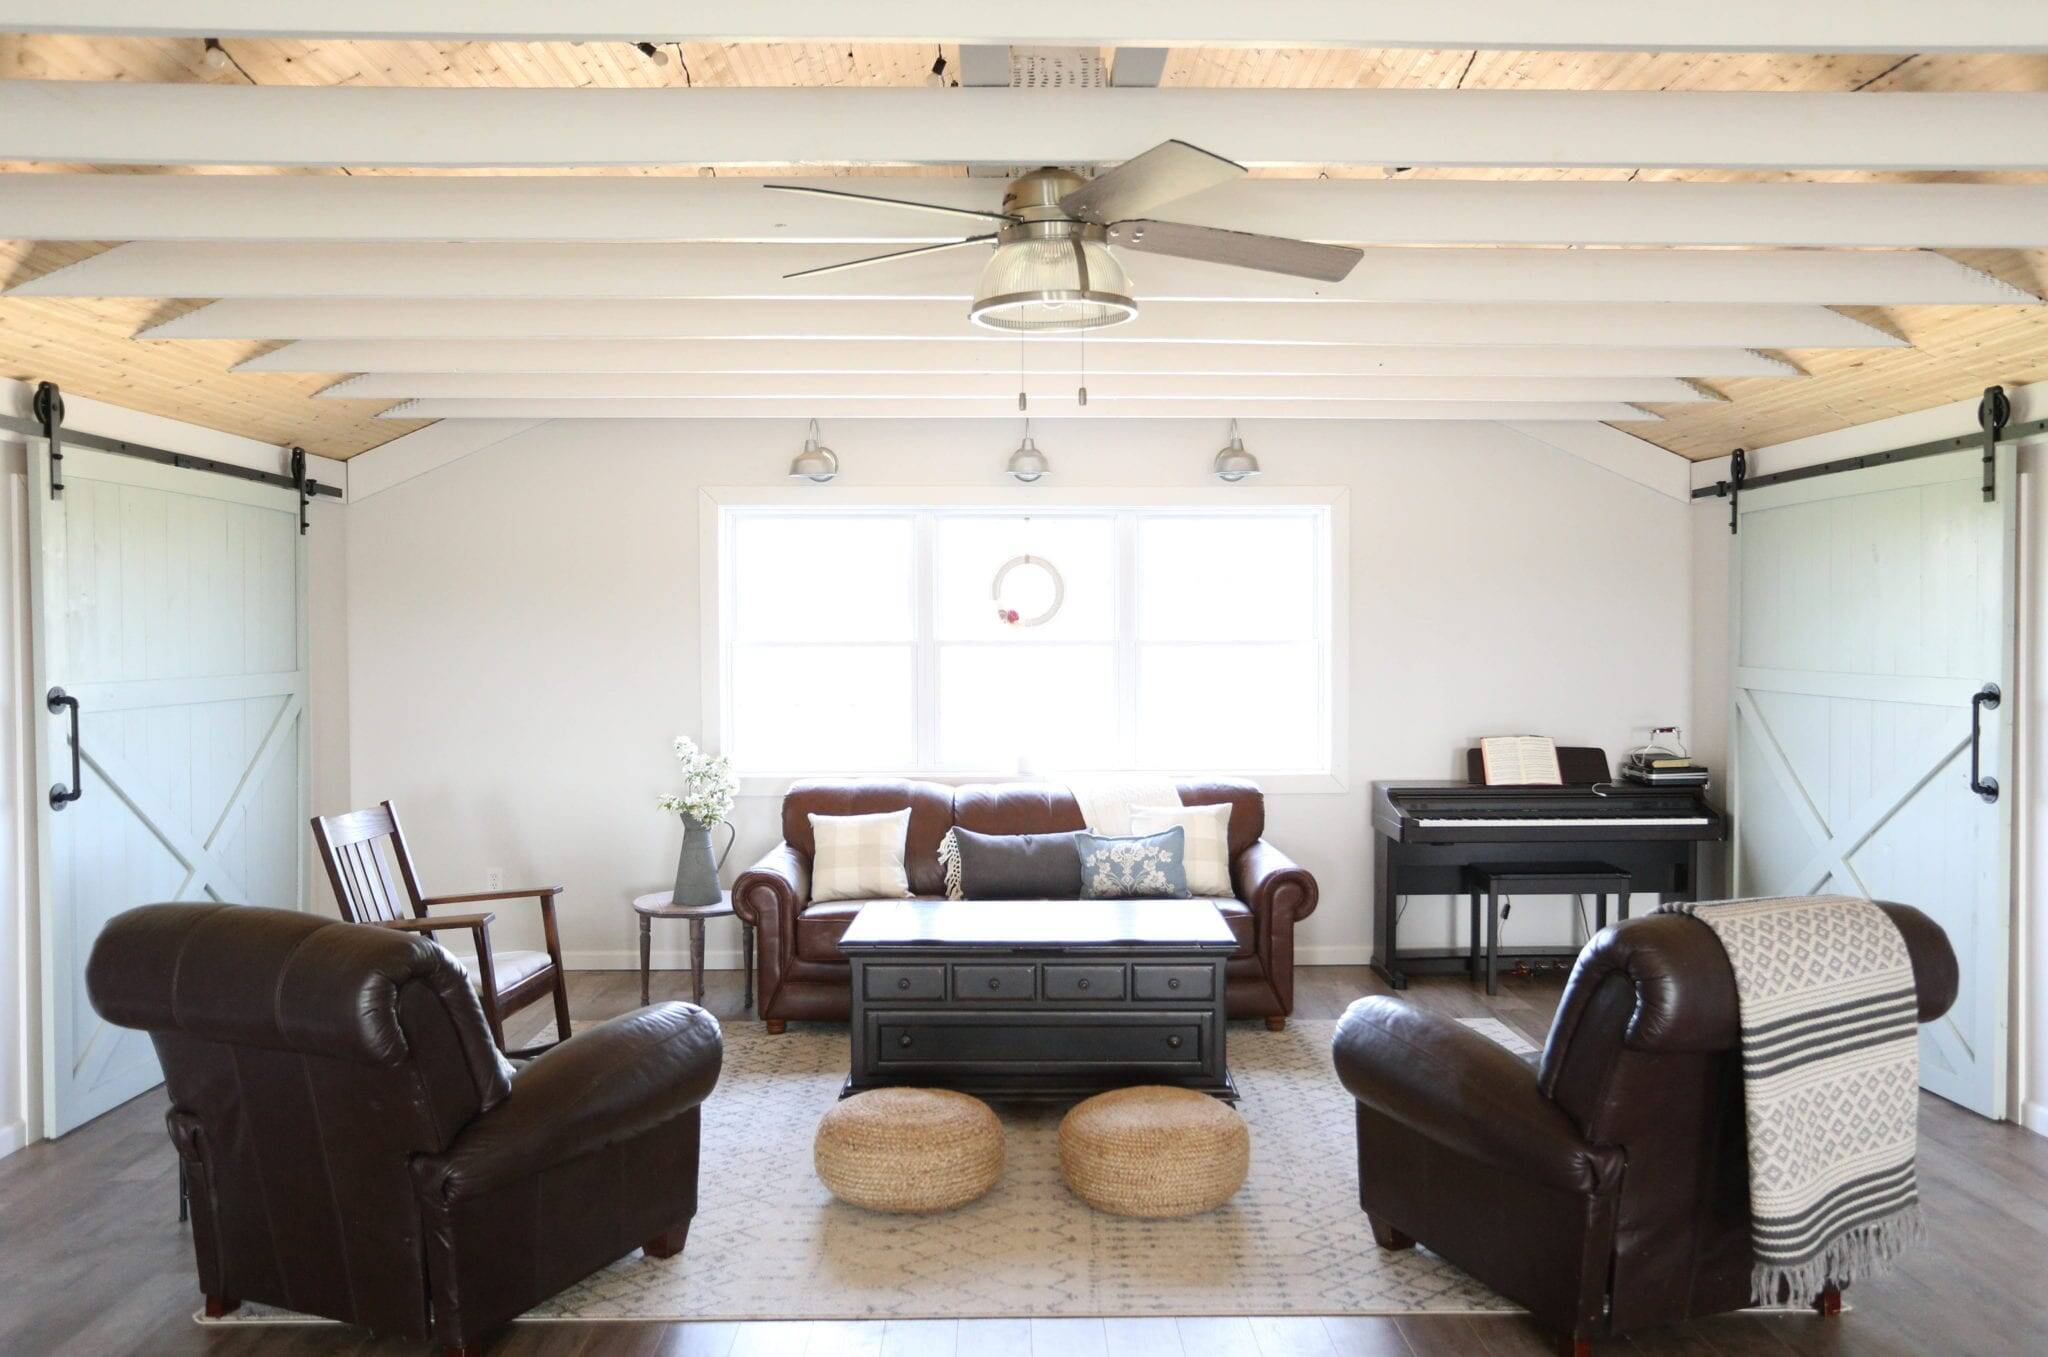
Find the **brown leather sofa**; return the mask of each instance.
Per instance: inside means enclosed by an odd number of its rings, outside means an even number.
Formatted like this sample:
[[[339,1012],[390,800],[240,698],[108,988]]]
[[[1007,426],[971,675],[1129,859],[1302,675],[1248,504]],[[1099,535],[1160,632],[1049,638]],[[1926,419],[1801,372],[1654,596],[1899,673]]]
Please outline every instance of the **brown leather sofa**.
[[[1583,1355],[1595,1337],[1743,1308],[1750,1304],[1751,1253],[1747,1153],[1735,983],[1725,953],[1707,926],[1685,915],[1661,913],[1620,924],[1597,935],[1577,960],[1537,1068],[1453,1020],[1384,995],[1360,1000],[1344,1015],[1335,1036],[1336,1071],[1355,1098],[1361,1203],[1380,1246],[1401,1249],[1419,1241],[1564,1333],[1560,1352]],[[1885,904],[1908,944],[1923,1023],[1946,1013],[1957,993],[1957,960],[1941,928],[1912,907]],[[1824,1314],[1839,1308],[1839,1291],[1832,1288],[1815,1301]]]
[[[639,1010],[578,1034],[516,1070],[500,1055],[463,970],[443,948],[421,936],[260,907],[162,904],[132,909],[109,922],[95,945],[86,975],[93,1007],[111,1023],[150,1031],[170,1093],[168,1128],[189,1180],[194,1251],[208,1314],[221,1315],[248,1299],[365,1326],[384,1335],[441,1342],[450,1354],[481,1354],[484,1334],[637,1247],[664,1258],[681,1251],[697,1202],[700,1106],[719,1078],[722,1046],[717,1022],[698,1008],[673,1002]]]
[[[735,913],[759,930],[759,1008],[771,1032],[781,1032],[788,1020],[845,1020],[850,1014],[849,969],[837,943],[865,901],[810,903],[809,875],[814,846],[808,814],[847,815],[911,809],[905,864],[910,887],[917,896],[942,897],[945,885],[937,856],[940,841],[954,825],[986,835],[1053,833],[1086,828],[1076,802],[1064,785],[1026,782],[953,786],[923,781],[810,780],[793,783],[783,801],[783,841],[734,882]],[[1264,810],[1261,790],[1249,782],[1222,780],[1178,784],[1184,805],[1230,804],[1229,844],[1234,898],[1215,901],[1240,944],[1227,965],[1227,1011],[1231,1017],[1265,1017],[1271,1027],[1280,1028],[1293,1007],[1293,934],[1296,923],[1314,912],[1319,895],[1314,878],[1264,839]]]

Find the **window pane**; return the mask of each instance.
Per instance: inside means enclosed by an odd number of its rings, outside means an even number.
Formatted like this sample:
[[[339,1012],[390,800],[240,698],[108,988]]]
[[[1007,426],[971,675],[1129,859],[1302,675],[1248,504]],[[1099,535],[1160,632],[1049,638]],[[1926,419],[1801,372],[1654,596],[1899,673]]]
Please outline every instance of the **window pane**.
[[[1147,641],[1246,640],[1310,640],[1321,634],[1317,614],[1322,583],[1317,576],[1319,516],[1311,512],[1212,516],[1159,515],[1142,517],[1138,531],[1138,637]]]
[[[913,637],[913,519],[901,515],[812,514],[743,514],[733,517],[730,567],[733,573],[734,639],[738,641],[902,641]]]
[[[911,768],[915,763],[913,652],[912,646],[743,646],[734,649],[728,705],[731,713],[732,756],[741,773],[876,772]]]
[[[939,650],[939,760],[945,769],[988,773],[1039,772],[1119,766],[1123,762],[1116,748],[1114,652],[1111,646],[947,645]]]
[[[1328,748],[1322,734],[1324,697],[1319,646],[1314,644],[1268,645],[1144,645],[1139,651],[1138,750],[1140,767],[1170,771],[1321,771],[1329,766]]]
[[[1077,640],[1110,640],[1114,630],[1115,521],[1107,515],[943,515],[936,521],[934,571],[936,635],[943,640],[1017,643]],[[1065,589],[1061,608],[1051,620],[1037,627],[1015,626],[999,619],[991,585],[1003,564],[1024,554],[1044,560],[1056,569]],[[1055,596],[1051,577],[1044,569],[1019,565],[1006,578],[1001,601],[1027,618],[1041,614]]]

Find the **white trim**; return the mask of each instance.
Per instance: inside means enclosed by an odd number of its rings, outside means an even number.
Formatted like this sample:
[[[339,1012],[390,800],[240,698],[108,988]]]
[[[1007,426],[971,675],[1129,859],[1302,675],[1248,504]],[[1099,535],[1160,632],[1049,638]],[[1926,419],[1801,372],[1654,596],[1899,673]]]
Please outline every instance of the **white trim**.
[[[351,458],[351,502],[360,501],[508,440],[537,426],[538,421],[510,419],[433,423]]]
[[[1322,635],[1328,651],[1324,738],[1331,762],[1323,771],[1283,771],[1195,769],[1157,770],[1177,774],[1226,772],[1254,780],[1269,794],[1337,794],[1349,791],[1350,705],[1349,491],[1341,487],[1232,486],[1168,489],[1066,488],[835,487],[704,487],[699,491],[700,729],[723,750],[728,741],[724,695],[729,683],[723,629],[731,610],[730,577],[721,522],[725,509],[831,508],[910,511],[995,509],[1018,511],[1033,507],[1109,510],[1224,511],[1258,507],[1323,511],[1321,578],[1327,581]],[[875,776],[904,776],[951,785],[1018,779],[1016,770],[873,770]],[[803,773],[743,773],[738,795],[748,798],[780,798]],[[930,703],[918,702],[921,722]]]
[[[71,0],[59,7],[35,0],[9,0],[0,6],[0,31],[185,36],[479,41],[926,42],[1063,46],[1415,48],[1419,49],[1899,52],[2048,50],[2048,21],[2031,7],[1992,0],[1955,0],[1934,8],[1911,0],[1725,0],[1711,9],[1644,4],[1639,0],[1554,0],[1536,7],[1518,0],[1267,0],[1251,7],[1232,0],[1177,0],[1173,5],[1105,5],[1093,0],[1037,0],[1027,7],[987,0],[867,0],[858,6],[812,0],[727,0],[682,7],[653,0],[622,0],[565,8],[555,0],[362,0],[340,7],[327,0],[174,0]]]
[[[1661,422],[1662,416],[1623,402],[1538,402],[1261,399],[1238,396],[1214,399],[1092,399],[1090,404],[1044,402],[1031,407],[1033,419],[1166,419],[1255,417],[1274,419],[1470,421],[1476,420]],[[710,398],[611,400],[526,398],[426,399],[407,401],[379,413],[375,418],[399,420],[556,419],[598,420],[789,419],[788,399]],[[910,419],[1015,420],[1016,398],[983,398],[807,399],[802,412],[817,419]]]
[[[834,164],[1118,164],[1156,143],[1164,130],[1249,166],[1371,166],[1935,170],[2048,169],[2048,96],[2035,93],[1875,93],[1378,89],[1067,89],[1056,94],[1008,88],[457,88],[173,84],[46,80],[0,81],[0,159],[101,164],[479,167]]]
[[[108,175],[15,173],[0,176],[0,238],[140,241],[552,241],[556,242],[753,241],[919,244],[958,239],[965,231],[944,217],[764,191],[759,179],[724,177]],[[1175,221],[1324,241],[1397,245],[1725,245],[1955,249],[2048,247],[2048,185],[1504,181],[1258,178],[1209,189],[1173,206]],[[791,177],[776,182],[988,210],[1000,206],[1001,178]]]
[[[988,247],[923,255],[884,267],[792,278],[785,275],[837,263],[865,252],[841,244],[625,243],[354,243],[141,241],[120,245],[17,284],[6,295],[80,297],[559,299],[922,299],[968,303]],[[2039,303],[2039,296],[1930,250],[1591,249],[1369,246],[1347,278],[1332,283],[1155,255],[1144,258],[1142,302],[1234,302],[1248,299],[1382,303],[1588,304],[1635,303],[1867,305]]]
[[[793,339],[761,340],[439,339],[315,340],[289,344],[235,366],[238,372],[328,372],[508,375],[809,373],[814,374],[948,374],[1014,378],[1020,362],[1016,348],[963,338],[877,342]],[[1367,347],[1302,344],[1157,343],[1100,345],[1097,340],[1037,340],[1024,350],[1025,370],[1032,375],[1248,374],[1368,377],[1798,377],[1800,371],[1780,359],[1745,348],[1563,346]]]
[[[1826,307],[1728,304],[1464,305],[1401,303],[1315,306],[1253,301],[1217,306],[1165,302],[1143,306],[1135,321],[1090,335],[1090,353],[1138,342],[1213,341],[1234,344],[1509,347],[1575,345],[1764,348],[1903,348],[1905,339]],[[569,338],[863,340],[944,339],[988,345],[1014,357],[1019,340],[972,327],[956,303],[909,301],[833,303],[596,300],[572,307],[540,301],[332,300],[219,301],[141,331],[144,339],[271,339],[326,340]],[[318,370],[364,372],[373,364],[342,361]],[[264,370],[272,364],[256,358],[234,370]]]
[[[5,1124],[0,1124],[0,1158],[4,1158],[25,1147],[28,1142],[28,1127],[25,1119],[18,1119]]]
[[[1690,464],[1682,457],[1607,424],[1539,423],[1509,423],[1504,426],[1534,441],[1641,484],[1669,498],[1685,501],[1690,499]]]
[[[2048,1136],[2048,1102],[2030,1102],[2023,1103],[2018,1121],[2023,1127],[2039,1135]]]

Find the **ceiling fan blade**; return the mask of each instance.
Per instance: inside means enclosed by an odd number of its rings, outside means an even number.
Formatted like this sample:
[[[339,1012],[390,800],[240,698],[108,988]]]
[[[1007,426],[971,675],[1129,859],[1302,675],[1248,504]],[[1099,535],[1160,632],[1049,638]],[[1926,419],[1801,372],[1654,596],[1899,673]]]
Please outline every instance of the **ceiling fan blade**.
[[[849,192],[804,185],[770,183],[762,186],[772,190],[852,200],[872,204],[940,214],[1003,221],[1016,220],[1011,216],[1001,212],[915,202],[874,195]]]
[[[1138,217],[1160,206],[1247,174],[1245,167],[1179,140],[1169,140],[1118,166],[1105,171],[1059,200],[1061,210],[1081,221],[1104,224]]]
[[[1135,251],[1161,254],[1333,282],[1342,281],[1362,258],[1362,250],[1348,246],[1337,246],[1280,237],[1155,220],[1124,220],[1109,226],[1106,236],[1111,244]]]
[[[912,256],[954,249],[967,245],[986,242],[996,239],[995,232],[954,241],[917,247],[807,269],[783,275],[784,280],[801,278],[867,266]]]

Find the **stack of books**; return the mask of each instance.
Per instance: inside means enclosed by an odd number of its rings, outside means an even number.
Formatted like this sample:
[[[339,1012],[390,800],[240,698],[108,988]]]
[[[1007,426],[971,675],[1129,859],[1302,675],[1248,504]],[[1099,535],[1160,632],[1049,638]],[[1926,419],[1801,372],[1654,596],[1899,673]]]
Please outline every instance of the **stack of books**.
[[[1644,785],[1664,787],[1706,787],[1709,782],[1709,770],[1684,755],[1638,753],[1629,755],[1622,768],[1622,776],[1627,780]]]

